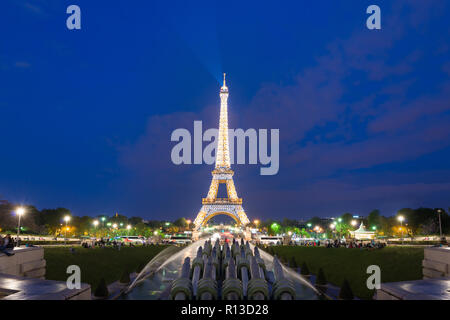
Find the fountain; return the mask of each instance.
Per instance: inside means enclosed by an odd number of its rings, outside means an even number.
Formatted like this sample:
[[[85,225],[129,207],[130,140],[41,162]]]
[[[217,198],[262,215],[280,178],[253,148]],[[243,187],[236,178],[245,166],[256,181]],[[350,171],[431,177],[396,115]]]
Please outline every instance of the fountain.
[[[167,249],[160,253],[160,257],[153,259],[126,291],[121,299],[166,300],[291,300],[309,300],[322,298],[320,292],[299,274],[281,264],[276,256],[275,257],[247,242],[234,240],[231,246],[227,243],[221,245],[218,239],[213,245],[211,241],[203,239],[195,242],[187,247],[180,249]],[[165,261],[158,264],[157,261]]]

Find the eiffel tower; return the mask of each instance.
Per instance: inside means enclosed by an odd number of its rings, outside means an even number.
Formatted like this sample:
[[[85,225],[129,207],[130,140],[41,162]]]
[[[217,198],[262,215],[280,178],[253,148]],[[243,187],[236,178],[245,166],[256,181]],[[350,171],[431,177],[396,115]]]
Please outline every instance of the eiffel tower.
[[[223,85],[220,90],[220,99],[221,99],[220,114],[218,144],[216,151],[216,157],[215,168],[212,172],[212,181],[206,198],[202,198],[202,206],[194,222],[194,230],[197,231],[210,219],[216,215],[223,214],[227,215],[234,219],[238,225],[243,226],[248,224],[249,220],[242,206],[242,198],[238,198],[233,179],[234,170],[231,170],[228,137],[228,110],[227,102],[229,94],[224,74]],[[226,184],[227,194],[227,198],[217,198],[218,189],[220,184]]]

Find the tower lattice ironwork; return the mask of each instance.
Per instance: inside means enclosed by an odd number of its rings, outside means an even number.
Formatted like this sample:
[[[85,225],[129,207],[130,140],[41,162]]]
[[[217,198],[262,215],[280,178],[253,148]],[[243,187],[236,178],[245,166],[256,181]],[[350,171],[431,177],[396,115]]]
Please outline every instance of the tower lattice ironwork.
[[[207,197],[202,199],[202,206],[194,222],[195,230],[199,230],[210,218],[220,214],[224,214],[233,218],[239,225],[244,226],[248,224],[249,220],[242,206],[242,198],[238,198],[233,179],[234,170],[231,170],[230,160],[228,128],[228,107],[227,102],[229,94],[224,73],[223,85],[220,90],[220,97],[221,101],[219,126],[218,143],[216,151],[216,157],[215,168],[212,172],[212,180]],[[218,189],[220,184],[226,184],[227,198],[217,198]]]

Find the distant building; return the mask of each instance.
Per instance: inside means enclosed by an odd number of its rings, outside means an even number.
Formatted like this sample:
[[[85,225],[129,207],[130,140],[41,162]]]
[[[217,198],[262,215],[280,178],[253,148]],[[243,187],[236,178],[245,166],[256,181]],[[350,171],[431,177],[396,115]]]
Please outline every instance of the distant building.
[[[356,240],[371,240],[375,238],[375,232],[366,230],[364,225],[361,221],[360,227],[356,230],[354,231],[350,231],[350,236]]]

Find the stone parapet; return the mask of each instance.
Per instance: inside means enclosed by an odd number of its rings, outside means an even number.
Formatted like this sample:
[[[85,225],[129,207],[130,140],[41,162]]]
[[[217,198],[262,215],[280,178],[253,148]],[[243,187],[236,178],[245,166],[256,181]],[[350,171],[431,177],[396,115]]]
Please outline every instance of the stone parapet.
[[[440,278],[450,278],[450,247],[430,247],[424,249],[424,260],[422,261],[423,271],[423,279]]]
[[[22,247],[18,248],[14,248],[11,252],[15,255],[9,256],[3,253],[0,253],[0,273],[16,276],[36,278],[44,278],[46,269],[46,262],[44,259],[44,249],[40,247]]]

